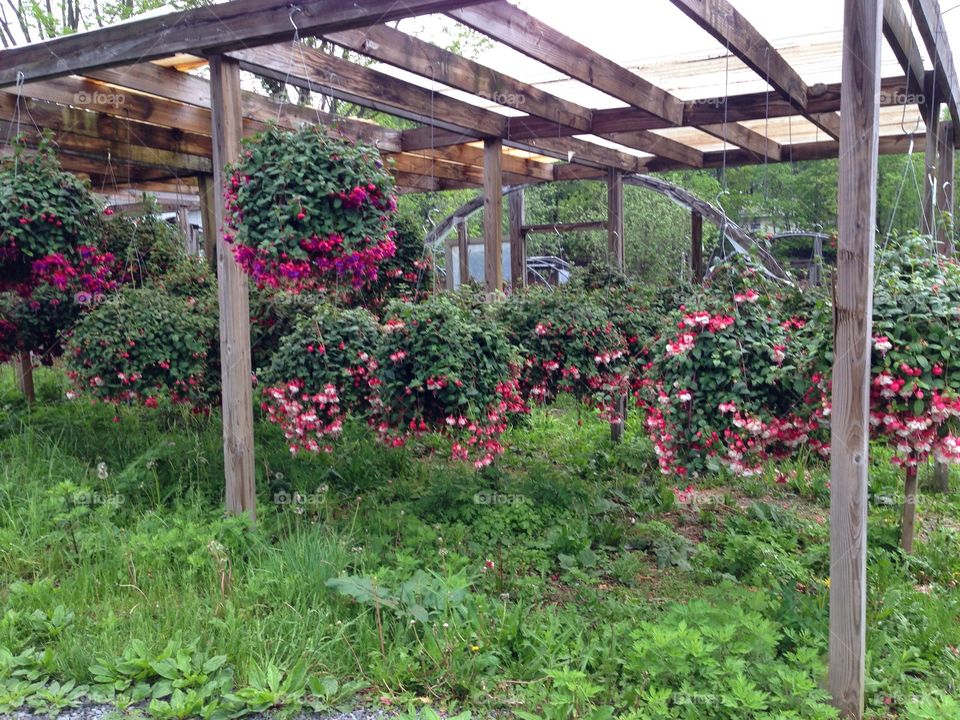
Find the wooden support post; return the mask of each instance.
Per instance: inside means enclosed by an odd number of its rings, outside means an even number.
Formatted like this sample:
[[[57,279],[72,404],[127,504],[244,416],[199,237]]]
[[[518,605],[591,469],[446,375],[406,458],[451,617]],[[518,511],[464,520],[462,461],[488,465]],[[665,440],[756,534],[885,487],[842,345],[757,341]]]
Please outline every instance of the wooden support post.
[[[608,216],[607,220],[608,242],[608,255],[610,263],[619,270],[623,271],[625,267],[624,242],[623,182],[623,171],[611,168],[608,172]]]
[[[18,383],[20,390],[28,404],[32,404],[36,401],[32,369],[32,360],[30,351],[24,351],[16,354],[14,365]]]
[[[527,283],[526,272],[526,234],[522,231],[525,223],[525,205],[524,188],[516,190],[509,195],[508,211],[509,219],[509,237],[511,260],[511,287],[517,289],[525,287]]]
[[[823,239],[819,236],[815,236],[813,249],[814,261],[809,273],[808,281],[810,285],[815,287],[822,285],[823,263]]]
[[[921,217],[921,233],[925,235],[934,235],[937,223],[936,216],[936,191],[938,158],[937,153],[939,129],[940,122],[939,117],[941,105],[937,102],[933,104],[934,112],[927,125],[925,143],[925,167],[923,187],[923,203]]]
[[[843,718],[861,720],[864,706],[868,446],[869,436],[869,393],[871,346],[874,242],[876,207],[882,4],[874,0],[845,0],[842,54],[842,81],[838,211],[839,241],[834,311],[835,343],[832,392],[830,549],[829,690]]]
[[[624,271],[625,267],[624,240],[623,175],[622,171],[610,168],[608,172],[608,203],[607,210],[608,254],[609,260],[619,271]],[[625,394],[616,399],[616,412],[618,419],[610,423],[611,439],[615,444],[621,441],[624,431],[627,409],[627,397]]]
[[[449,291],[455,290],[455,279],[453,271],[453,246],[449,241],[445,243],[445,289]]]
[[[210,271],[216,271],[217,266],[218,228],[215,213],[215,206],[221,193],[217,192],[213,177],[209,175],[204,174],[197,176],[201,220],[204,243],[204,254]]]
[[[185,252],[189,255],[193,254],[193,250],[190,225],[189,220],[188,209],[184,206],[178,206],[176,210],[176,220],[177,226],[183,238]]]
[[[467,220],[463,219],[457,225],[459,265],[460,273],[460,285],[468,285],[470,281],[469,256],[469,230]]]
[[[229,246],[222,242],[216,242],[219,296],[222,397],[222,413],[227,511],[232,514],[248,513],[251,520],[255,519],[255,489],[249,298],[247,280],[236,262]],[[239,159],[242,116],[239,63],[215,54],[210,60],[213,152],[215,199],[215,227],[219,230],[225,226],[226,211],[223,193],[227,180],[223,168]]]
[[[484,213],[483,218],[484,246],[485,286],[488,296],[491,300],[494,293],[501,291],[503,286],[502,253],[503,230],[502,225],[502,144],[501,138],[486,138],[484,142],[484,165],[483,170],[484,190]]]
[[[901,547],[906,554],[911,554],[915,532],[915,524],[916,508],[918,497],[917,466],[906,467],[905,473],[904,502],[902,510],[901,533]]]
[[[703,215],[695,210],[691,212],[691,254],[690,258],[692,278],[695,283],[702,283],[704,276],[703,253]]]

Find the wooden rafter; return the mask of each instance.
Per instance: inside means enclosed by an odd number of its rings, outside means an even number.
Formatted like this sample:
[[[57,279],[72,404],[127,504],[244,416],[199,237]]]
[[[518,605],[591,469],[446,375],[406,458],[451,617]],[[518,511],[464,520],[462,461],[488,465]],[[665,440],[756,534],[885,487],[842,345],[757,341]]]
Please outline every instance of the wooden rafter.
[[[514,108],[528,114],[580,132],[589,132],[592,124],[592,111],[588,108],[548,93],[533,85],[521,81],[388,26],[379,25],[361,30],[355,30],[327,35],[327,39],[364,55],[498,104]],[[523,122],[520,117],[512,122]]]
[[[503,0],[449,11],[450,17],[571,77],[589,85],[636,108],[644,110],[675,125],[683,124],[683,103],[676,97],[612,61]]]
[[[599,137],[618,144],[679,162],[690,167],[698,168],[703,166],[703,153],[697,149],[652,131],[640,131],[600,134]]]
[[[335,0],[298,0],[295,8],[286,0],[235,0],[226,3],[207,5],[194,9],[131,21],[104,28],[0,51],[0,88],[14,85],[19,77],[31,81],[57,77],[99,68],[139,63],[183,52],[194,54],[208,54],[235,48],[262,45],[293,38],[296,31],[301,37],[366,26],[421,14],[435,13],[469,4],[477,0],[368,0],[358,3]]]
[[[930,117],[931,106],[926,97],[927,89],[924,85],[925,81],[925,71],[922,54],[914,36],[912,24],[904,9],[900,0],[883,0],[883,32],[887,42],[907,76],[908,90],[918,98],[918,104],[925,119]]]
[[[912,0],[913,13],[919,33],[933,62],[934,68],[932,75],[940,101],[948,103],[954,119],[960,119],[960,84],[939,6],[938,0]],[[924,87],[930,88],[931,84]]]
[[[319,90],[337,98],[437,127],[474,133],[480,136],[502,137],[506,131],[506,118],[501,115],[396,78],[386,74],[302,45],[294,47],[289,43],[235,51],[229,55],[240,61],[243,68],[256,74],[312,90]]]
[[[780,144],[764,135],[738,123],[719,123],[698,126],[698,129],[728,143],[739,147],[754,154],[758,157],[776,161],[781,159],[782,148]]]
[[[680,10],[716,39],[757,74],[764,79],[799,110],[805,110],[807,103],[807,85],[783,57],[755,27],[726,0],[671,0]]]

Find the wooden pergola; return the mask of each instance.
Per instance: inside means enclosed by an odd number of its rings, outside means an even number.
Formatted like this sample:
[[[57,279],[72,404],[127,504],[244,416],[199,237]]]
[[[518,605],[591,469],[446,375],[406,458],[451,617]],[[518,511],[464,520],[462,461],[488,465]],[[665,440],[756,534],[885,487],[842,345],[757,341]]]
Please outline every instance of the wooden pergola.
[[[561,180],[592,179],[608,183],[607,249],[613,262],[623,263],[623,177],[637,173],[840,157],[839,224],[832,438],[830,690],[846,718],[862,717],[865,621],[866,500],[872,277],[878,155],[925,148],[927,167],[926,231],[939,233],[943,251],[950,252],[948,235],[935,221],[939,210],[952,211],[953,123],[939,121],[944,104],[955,121],[960,115],[960,87],[937,0],[844,0],[842,43],[817,51],[842,69],[840,82],[811,82],[727,0],[667,0],[725,47],[723,55],[690,62],[628,69],[503,0],[298,0],[235,0],[217,5],[130,22],[0,52],[0,130],[38,142],[43,130],[52,130],[64,169],[87,177],[96,189],[117,193],[141,191],[190,195],[201,205],[209,253],[216,258],[219,287],[226,501],[229,512],[255,514],[250,342],[247,283],[228,249],[214,240],[223,226],[223,166],[237,159],[241,138],[275,122],[286,128],[321,122],[330,132],[374,143],[389,161],[399,187],[405,192],[481,188],[484,213],[485,283],[490,292],[502,288],[502,187]],[[584,85],[609,99],[606,107],[592,107],[448,51],[386,24],[392,21],[438,12],[545,66],[569,83]],[[241,89],[241,70],[414,121],[411,129],[395,130],[357,119],[336,117]],[[676,77],[713,74],[732,63],[762,83],[763,90],[703,95],[662,86]],[[524,282],[522,198],[511,202],[510,242],[514,282]],[[379,63],[367,66],[309,47],[298,39],[316,36]],[[880,48],[891,50],[899,67],[884,77]],[[694,210],[691,235],[697,239],[702,216]],[[187,71],[206,64],[210,80]],[[696,241],[691,253],[695,265],[703,262]]]

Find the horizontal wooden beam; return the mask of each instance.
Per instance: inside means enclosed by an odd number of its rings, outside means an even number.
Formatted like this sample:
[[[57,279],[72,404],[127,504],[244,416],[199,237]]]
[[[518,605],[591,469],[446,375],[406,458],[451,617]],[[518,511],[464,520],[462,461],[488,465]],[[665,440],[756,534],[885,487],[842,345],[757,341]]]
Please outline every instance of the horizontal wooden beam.
[[[180,52],[205,55],[239,47],[250,47],[291,39],[297,34],[304,37],[383,23],[416,15],[441,12],[468,4],[477,0],[366,0],[362,3],[339,0],[298,0],[295,6],[287,0],[234,0],[228,2],[131,21],[100,29],[66,36],[0,51],[0,87],[14,85],[19,78],[29,81],[52,78],[107,67],[134,64],[173,55]]]
[[[529,140],[525,144],[535,151],[541,151],[572,163],[590,164],[606,168],[611,167],[629,172],[642,172],[645,167],[646,160],[616,149],[605,147],[588,141],[570,137],[559,138],[541,138]]]
[[[451,130],[469,130],[485,136],[502,137],[507,129],[504,116],[429,90],[386,74],[302,45],[295,48],[287,43],[231,52],[230,56],[240,61],[242,68],[259,75],[313,90],[319,90],[344,100],[420,122]]]
[[[632,106],[649,112],[673,125],[681,125],[683,117],[683,103],[678,98],[567,36],[503,0],[448,11],[450,17],[489,37]]]
[[[807,86],[799,75],[761,33],[738,11],[726,0],[671,0],[677,7],[785,97],[796,109],[805,110],[807,103]]]
[[[698,126],[698,129],[730,144],[735,145],[762,158],[777,161],[781,159],[781,145],[762,134],[752,130],[738,123],[719,123]]]
[[[590,109],[548,93],[533,85],[521,81],[388,26],[378,25],[359,30],[352,30],[326,35],[327,39],[362,54],[448,86],[543,119],[582,132],[589,132],[592,122],[592,113]]]
[[[938,102],[948,102],[954,120],[960,120],[960,86],[949,40],[937,0],[912,0],[911,4],[918,31],[934,64],[933,79],[936,86],[938,97],[934,99],[934,105]]]
[[[697,149],[651,131],[640,131],[601,134],[599,137],[624,146],[673,160],[694,168],[702,167],[703,161],[703,153]]]
[[[243,118],[261,123],[274,123],[282,127],[297,128],[307,124],[325,124],[331,133],[374,144],[384,151],[400,151],[400,132],[364,120],[334,115],[292,103],[280,103],[257,93],[246,91],[241,94]],[[206,109],[210,108],[210,81],[200,77],[150,63],[123,68],[112,68],[88,72],[85,77],[110,84],[114,91],[124,94],[127,89]]]
[[[601,230],[607,228],[607,222],[603,220],[591,221],[564,223],[530,224],[521,226],[521,232],[525,234],[532,233],[549,233],[580,230]]]
[[[883,0],[883,32],[886,40],[904,71],[908,81],[908,90],[916,96],[918,105],[925,120],[930,118],[931,104],[926,96],[924,60],[913,31],[913,24],[903,8],[901,0]]]
[[[515,155],[505,151],[501,160],[503,172],[527,177],[531,180],[552,180],[554,176],[554,167],[555,163],[542,161],[531,158]],[[423,150],[408,154],[413,154],[436,158],[448,162],[482,167],[483,157],[483,150],[481,146],[462,144],[463,145],[450,146],[433,150]]]

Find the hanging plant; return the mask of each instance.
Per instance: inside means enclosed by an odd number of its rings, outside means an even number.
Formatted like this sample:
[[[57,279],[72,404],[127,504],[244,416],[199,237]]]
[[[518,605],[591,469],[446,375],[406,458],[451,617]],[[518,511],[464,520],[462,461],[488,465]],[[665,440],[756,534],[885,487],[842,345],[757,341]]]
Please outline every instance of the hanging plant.
[[[267,386],[263,391],[261,407],[270,421],[281,427],[293,453],[303,450],[315,452],[332,450],[331,442],[340,435],[343,422],[348,413],[364,414],[369,406],[369,398],[376,384],[375,375],[377,364],[372,355],[379,333],[376,321],[370,313],[362,309],[341,309],[322,305],[310,315],[300,318],[289,333],[282,338],[269,366],[261,375]]]
[[[500,316],[508,330],[510,340],[521,349],[522,360],[520,382],[524,396],[538,403],[551,402],[559,393],[570,393],[581,403],[599,410],[604,420],[617,420],[617,400],[628,391],[629,354],[627,341],[615,325],[607,311],[589,295],[573,290],[558,289],[554,291],[532,288],[524,292],[514,292],[500,308]]]
[[[376,148],[329,136],[323,127],[308,127],[294,133],[274,127],[248,141],[240,162],[230,169],[230,186],[226,189],[227,227],[224,240],[232,245],[237,262],[258,286],[281,287],[295,291],[323,288],[345,284],[357,289],[377,279],[379,266],[395,252],[392,216],[396,208],[392,176],[386,171]]]
[[[216,357],[217,318],[212,296],[178,297],[154,288],[127,288],[100,303],[77,323],[67,349],[68,374],[76,386],[70,397],[83,393],[101,401],[116,404],[142,404],[148,407],[157,407],[160,396],[168,396],[173,402],[191,404],[196,410],[204,409],[215,403],[220,395],[217,369],[210,359]]]
[[[0,164],[0,290],[13,290],[25,295],[38,283],[46,281],[62,290],[71,286],[93,292],[101,291],[111,283],[108,268],[102,267],[112,259],[96,249],[99,208],[88,188],[74,176],[63,171],[55,155],[50,136],[45,135],[34,154],[28,156],[24,141],[18,138],[13,144],[13,156]]]
[[[15,293],[0,293],[0,359],[8,358],[19,352],[32,352],[36,361],[48,366],[58,357],[62,355],[69,332],[85,308],[73,295],[50,286],[42,285],[34,289],[30,296],[25,298]]]
[[[371,422],[385,443],[402,447],[409,439],[435,432],[450,439],[452,458],[472,462],[478,469],[490,464],[504,450],[499,440],[511,414],[526,412],[526,406],[519,393],[515,352],[500,326],[483,311],[473,312],[440,294],[416,304],[394,303],[389,305],[375,357],[378,366]]]
[[[763,280],[763,276],[737,258],[714,273],[713,281],[668,315],[674,327],[652,344],[651,357],[638,393],[638,403],[646,412],[646,427],[664,474],[697,475],[724,467],[740,477],[759,474],[766,459],[787,457],[803,447],[826,452],[822,418],[826,412],[818,376],[812,375],[808,321],[791,313],[797,302],[781,295],[793,293]]]

